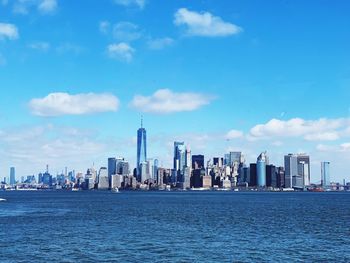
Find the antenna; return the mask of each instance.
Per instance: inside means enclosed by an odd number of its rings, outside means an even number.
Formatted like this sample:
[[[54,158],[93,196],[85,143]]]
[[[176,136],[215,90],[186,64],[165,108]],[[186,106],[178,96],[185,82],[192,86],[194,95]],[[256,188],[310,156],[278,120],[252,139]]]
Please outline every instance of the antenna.
[[[143,128],[143,115],[141,115],[141,128]]]

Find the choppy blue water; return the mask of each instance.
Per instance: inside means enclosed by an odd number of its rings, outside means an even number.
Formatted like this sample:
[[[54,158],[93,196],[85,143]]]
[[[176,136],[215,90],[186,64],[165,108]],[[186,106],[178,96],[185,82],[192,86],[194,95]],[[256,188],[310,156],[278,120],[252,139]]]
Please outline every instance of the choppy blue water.
[[[350,193],[243,193],[221,192],[122,192],[118,194],[107,192],[53,192],[0,192],[0,198],[6,198],[7,202],[0,202],[0,262],[7,262],[317,262],[350,262]]]

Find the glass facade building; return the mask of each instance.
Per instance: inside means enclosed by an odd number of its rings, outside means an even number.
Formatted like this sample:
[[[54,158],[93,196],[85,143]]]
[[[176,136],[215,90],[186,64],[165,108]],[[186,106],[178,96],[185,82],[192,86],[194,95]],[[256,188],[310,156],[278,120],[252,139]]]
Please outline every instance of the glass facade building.
[[[141,120],[141,127],[137,132],[137,177],[139,178],[137,178],[140,182],[141,176],[141,167],[140,167],[142,163],[146,163],[147,161],[147,153],[146,134],[146,130],[147,129],[143,128],[143,123]]]
[[[257,159],[257,186],[261,187],[265,187],[266,185],[266,166],[267,162],[266,153],[264,152],[259,155]]]
[[[330,186],[330,162],[321,162],[321,183],[323,187]]]

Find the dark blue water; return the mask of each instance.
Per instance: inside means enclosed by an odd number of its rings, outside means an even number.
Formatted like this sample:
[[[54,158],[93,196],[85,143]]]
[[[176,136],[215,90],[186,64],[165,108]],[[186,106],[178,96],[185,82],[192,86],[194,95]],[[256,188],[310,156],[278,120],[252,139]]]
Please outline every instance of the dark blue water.
[[[350,193],[255,193],[211,192],[122,192],[118,194],[107,192],[0,192],[0,198],[6,198],[8,202],[0,202],[0,262],[272,262],[350,262]]]

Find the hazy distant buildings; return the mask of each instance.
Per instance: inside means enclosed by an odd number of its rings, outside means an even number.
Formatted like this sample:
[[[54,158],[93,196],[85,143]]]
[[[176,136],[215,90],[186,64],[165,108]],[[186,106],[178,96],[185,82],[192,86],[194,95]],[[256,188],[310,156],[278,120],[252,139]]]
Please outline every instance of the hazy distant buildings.
[[[321,185],[324,187],[330,186],[331,185],[330,180],[330,162],[321,162]]]

